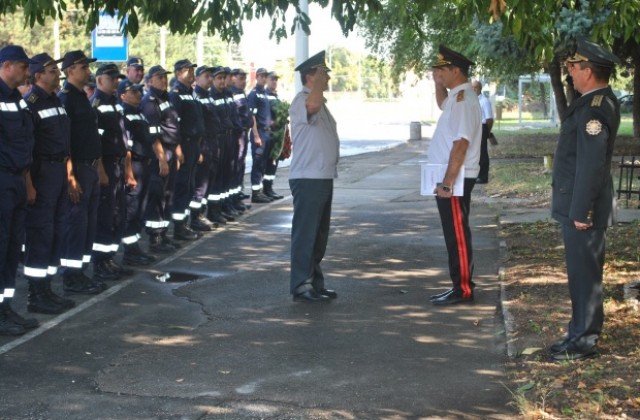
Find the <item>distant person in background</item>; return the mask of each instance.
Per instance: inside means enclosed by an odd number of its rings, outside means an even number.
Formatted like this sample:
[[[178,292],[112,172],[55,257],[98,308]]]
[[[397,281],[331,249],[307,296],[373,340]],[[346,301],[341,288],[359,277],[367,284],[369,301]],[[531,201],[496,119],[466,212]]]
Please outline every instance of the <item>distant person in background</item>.
[[[295,70],[300,72],[303,88],[293,100],[289,111],[294,151],[289,172],[289,182],[293,197],[293,213],[291,240],[291,265],[290,292],[296,302],[324,302],[337,297],[337,292],[325,288],[324,276],[320,266],[325,253],[329,235],[334,180],[337,176],[337,166],[339,159],[339,141],[336,122],[325,104],[324,91],[328,89],[330,69],[325,65],[325,50],[300,64]]]
[[[552,174],[552,217],[560,223],[565,247],[568,282],[572,308],[572,315],[565,338],[549,347],[553,358],[558,361],[583,359],[597,355],[597,342],[604,322],[602,279],[605,256],[605,232],[611,220],[613,185],[611,173],[611,161],[615,140],[620,123],[620,106],[608,83],[616,64],[621,62],[618,58],[597,44],[579,39],[576,53],[565,62],[575,88],[582,95],[573,101],[563,116]]]
[[[478,96],[482,113],[482,135],[480,159],[480,171],[475,184],[484,184],[488,183],[489,167],[488,139],[493,126],[494,119],[491,102],[489,100],[482,92],[482,84],[477,80],[472,82],[473,89]]]
[[[130,57],[128,61],[127,60],[126,76],[129,81],[134,84],[142,84],[145,74],[144,67],[144,63],[142,59],[137,57]]]
[[[94,75],[90,75],[89,77],[89,81],[84,85],[83,89],[87,96],[87,98],[91,98],[95,94],[96,86],[96,79]]]

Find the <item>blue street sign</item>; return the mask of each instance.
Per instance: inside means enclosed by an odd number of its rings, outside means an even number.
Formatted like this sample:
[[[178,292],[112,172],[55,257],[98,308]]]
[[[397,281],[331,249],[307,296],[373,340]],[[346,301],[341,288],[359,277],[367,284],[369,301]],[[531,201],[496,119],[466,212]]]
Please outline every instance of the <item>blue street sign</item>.
[[[113,17],[105,12],[101,12],[98,26],[92,32],[92,57],[98,58],[98,61],[106,61],[110,62],[125,61],[128,59],[128,37],[122,34],[117,14]]]

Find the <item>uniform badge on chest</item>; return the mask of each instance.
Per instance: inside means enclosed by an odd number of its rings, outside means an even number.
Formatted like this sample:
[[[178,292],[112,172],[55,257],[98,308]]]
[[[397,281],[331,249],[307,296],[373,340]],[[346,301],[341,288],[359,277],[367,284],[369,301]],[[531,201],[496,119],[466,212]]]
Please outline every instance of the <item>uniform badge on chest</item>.
[[[602,130],[602,124],[600,121],[596,120],[590,120],[586,125],[586,132],[590,135],[594,136],[600,134]]]

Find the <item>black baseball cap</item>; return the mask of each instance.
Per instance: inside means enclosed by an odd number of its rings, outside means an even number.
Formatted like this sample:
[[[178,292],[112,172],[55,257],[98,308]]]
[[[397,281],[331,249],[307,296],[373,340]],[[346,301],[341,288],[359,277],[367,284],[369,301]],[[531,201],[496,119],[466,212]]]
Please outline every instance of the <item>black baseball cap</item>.
[[[128,91],[133,90],[138,90],[142,92],[143,88],[143,84],[136,84],[127,79],[124,80],[123,80],[118,84],[117,91],[118,96],[119,96]]]
[[[236,68],[231,71],[231,75],[246,75],[247,73],[247,72],[240,68]]]
[[[165,75],[170,74],[172,73],[166,70],[160,65],[155,65],[150,68],[147,74],[147,75],[149,79],[154,76],[159,75]]]
[[[199,76],[203,73],[207,71],[211,72],[212,74],[216,67],[215,67],[203,65],[195,69],[195,76]]]
[[[18,61],[23,62],[29,64],[34,64],[35,62],[29,58],[22,47],[17,45],[8,45],[1,49],[0,50],[0,62],[11,61]]]
[[[107,63],[109,64],[104,64],[100,65],[95,74],[96,76],[107,75],[113,77],[121,78],[125,78],[126,76],[122,74],[121,74],[119,69],[116,65],[112,63]]]
[[[130,57],[127,61],[127,67],[131,66],[138,67],[144,67],[144,60],[143,62],[142,58],[136,57]]]
[[[256,76],[264,74],[268,74],[269,73],[267,69],[265,68],[258,68],[256,71]]]
[[[64,70],[69,67],[76,64],[88,64],[97,61],[97,58],[91,58],[87,57],[83,51],[79,50],[74,50],[68,52],[64,54],[61,69]]]
[[[275,80],[279,79],[279,75],[274,71],[272,71],[268,73],[268,78],[273,79],[277,79]]]
[[[46,53],[37,54],[31,58],[32,62],[29,66],[30,73],[33,74],[44,70],[48,66],[52,65],[56,65],[62,61],[62,59],[54,60],[49,54],[45,52]]]
[[[190,60],[186,59],[181,59],[183,60],[178,60],[174,65],[174,71],[176,72],[179,70],[186,68],[193,68],[197,67],[197,65],[190,62]]]

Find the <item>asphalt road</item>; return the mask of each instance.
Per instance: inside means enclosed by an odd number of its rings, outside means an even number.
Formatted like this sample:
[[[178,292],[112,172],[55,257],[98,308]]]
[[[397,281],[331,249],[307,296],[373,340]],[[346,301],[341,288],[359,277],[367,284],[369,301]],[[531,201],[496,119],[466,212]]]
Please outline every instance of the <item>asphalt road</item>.
[[[165,260],[127,280],[113,283],[111,289],[94,298],[78,299],[79,307],[60,317],[37,315],[43,326],[21,339],[0,338],[0,419],[339,419],[514,418],[504,372],[505,336],[499,308],[499,244],[495,214],[484,204],[473,205],[472,218],[475,259],[476,303],[470,306],[433,307],[427,297],[449,287],[447,259],[436,207],[432,199],[419,196],[419,161],[424,159],[425,142],[417,141],[379,152],[343,158],[335,188],[331,237],[323,266],[329,287],[337,289],[340,297],[329,304],[313,305],[292,302],[288,292],[291,197],[268,205],[257,205],[239,222],[209,234]],[[158,273],[190,274],[197,279],[185,283],[157,281]],[[276,180],[276,190],[288,194],[285,168]],[[24,310],[24,284],[18,289],[17,308]]]

